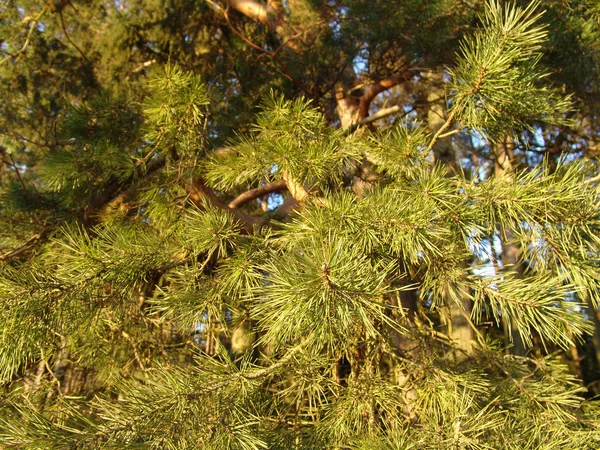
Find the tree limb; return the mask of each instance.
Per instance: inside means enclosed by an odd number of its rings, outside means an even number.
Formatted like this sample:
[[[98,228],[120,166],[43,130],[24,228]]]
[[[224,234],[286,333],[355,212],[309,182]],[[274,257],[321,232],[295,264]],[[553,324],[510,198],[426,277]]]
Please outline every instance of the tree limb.
[[[279,180],[247,191],[239,195],[226,206],[231,209],[236,209],[251,201],[268,194],[281,191],[287,189],[286,182],[283,180]]]
[[[261,226],[266,222],[266,218],[253,216],[236,209],[231,208],[220,200],[218,198],[211,188],[207,186],[202,178],[199,177],[193,180],[189,195],[189,199],[196,205],[201,206],[204,199],[217,208],[230,212],[242,223],[248,232],[252,232],[255,226]]]
[[[254,0],[225,0],[226,4],[239,12],[249,18],[258,21],[270,29],[276,32],[277,22],[276,18],[278,14],[272,7],[271,4],[264,5]]]
[[[33,32],[38,22],[45,13],[47,9],[45,6],[35,18],[31,20],[30,26],[25,42],[20,50],[14,54],[11,54],[0,61],[0,65],[4,63],[13,58],[20,59],[27,49],[29,45]],[[23,22],[31,18],[26,17]]]
[[[369,86],[361,97],[359,103],[359,120],[365,119],[368,115],[370,105],[374,99],[378,94],[407,81],[411,79],[413,75],[411,71],[406,70],[402,73],[392,77],[374,83]]]
[[[0,262],[7,261],[18,256],[34,247],[38,242],[45,238],[48,232],[43,232],[34,235],[30,238],[21,246],[5,254],[0,256]]]
[[[92,65],[91,64],[90,60],[88,58],[78,45],[71,39],[68,32],[67,31],[62,10],[60,10],[59,13],[60,22],[62,27],[63,32],[66,38],[73,46],[88,64]]]
[[[303,34],[308,30],[304,28],[297,32],[290,24],[286,22],[283,8],[275,2],[268,1],[266,5],[254,0],[222,0],[227,6],[232,8],[248,18],[259,22],[285,40],[281,46],[286,46],[297,52],[302,49],[294,40]],[[212,7],[216,9],[216,4]]]
[[[165,166],[166,161],[163,157],[150,161],[146,166],[144,172],[140,171],[137,175],[131,176],[126,182],[115,183],[107,187],[106,191],[95,200],[94,204],[85,210],[85,222],[89,225],[96,223],[100,218],[111,210],[117,208],[128,195],[133,186],[135,179],[141,176],[146,177]]]
[[[430,143],[427,148],[427,151],[430,151],[433,147],[437,141],[437,140],[441,138],[446,129],[448,129],[451,125],[453,121],[454,117],[456,113],[456,108],[454,108],[449,115],[446,121],[433,137]]]
[[[294,199],[301,205],[309,196],[309,194],[301,183],[298,182],[294,179],[291,176],[288,172],[283,172],[283,178],[288,190]]]
[[[300,81],[295,78],[289,71],[286,65],[281,60],[278,55],[282,48],[287,45],[291,46],[290,42],[295,38],[291,37],[284,42],[278,49],[272,52],[263,48],[249,39],[231,23],[228,12],[224,11],[224,17],[231,31],[249,46],[254,49],[268,56],[280,67],[282,75],[296,85],[297,87],[308,95],[311,95],[311,91]]]
[[[283,180],[284,180],[288,190],[294,199],[299,205],[303,205],[311,196],[314,202],[318,205],[323,205],[323,201],[322,198],[316,197],[311,195],[302,184],[296,180],[286,171],[283,174]]]
[[[584,181],[584,183],[591,184],[600,181],[600,174],[597,175],[591,178]]]

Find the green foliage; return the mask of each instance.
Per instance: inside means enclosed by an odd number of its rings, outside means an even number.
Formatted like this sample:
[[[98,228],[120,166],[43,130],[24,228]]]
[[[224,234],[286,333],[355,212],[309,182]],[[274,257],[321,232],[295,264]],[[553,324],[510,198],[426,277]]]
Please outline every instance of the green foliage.
[[[495,139],[506,133],[533,125],[534,121],[543,121],[553,123],[564,122],[563,115],[571,108],[568,99],[547,87],[539,87],[539,81],[548,75],[537,67],[541,54],[541,45],[545,40],[547,32],[535,22],[541,15],[534,13],[540,2],[533,1],[523,10],[503,6],[495,0],[487,4],[482,28],[462,44],[456,67],[449,71],[453,78],[453,112],[461,118],[464,125]]]
[[[347,138],[342,131],[328,127],[323,116],[302,98],[287,102],[283,97],[273,94],[262,106],[262,112],[258,115],[256,124],[252,130],[254,135],[239,137],[227,152],[223,152],[207,163],[205,175],[211,186],[221,190],[228,190],[237,185],[249,185],[268,180],[282,179],[287,174],[295,180],[312,188],[323,188],[330,184],[337,185],[345,174],[345,169],[352,160],[360,156],[360,148],[352,138]]]
[[[35,157],[9,161],[8,181],[1,180],[2,245],[14,249],[0,256],[0,447],[30,449],[81,448],[216,449],[592,449],[600,447],[599,408],[563,356],[592,331],[590,305],[599,306],[600,190],[592,162],[568,158],[493,176],[472,176],[431,163],[430,151],[453,123],[496,140],[544,124],[567,124],[569,100],[548,86],[539,65],[546,34],[538,22],[537,1],[524,8],[488,1],[481,26],[464,44],[451,74],[450,115],[444,128],[430,134],[418,121],[403,120],[384,133],[351,133],[333,128],[315,100],[272,94],[263,103],[254,125],[240,129],[225,148],[211,149],[212,133],[223,125],[210,117],[224,105],[210,105],[209,92],[240,80],[201,83],[202,76],[170,63],[149,78],[140,114],[134,102],[120,102],[115,92],[77,102],[56,130],[61,139]],[[369,17],[371,4],[353,0],[337,19],[344,24],[331,28],[316,19],[326,6],[308,1],[289,18],[296,24],[328,29],[312,41],[319,50],[353,36],[364,36],[371,57],[386,59],[396,54],[389,46],[409,39],[412,56],[442,47],[433,35],[407,38],[387,29],[346,29],[359,17]],[[157,32],[178,5],[132,3],[141,13],[105,11],[122,19],[118,34],[111,42],[120,46],[136,35],[152,58],[177,40],[193,54],[218,52],[207,44],[226,32],[210,21],[206,31],[181,37]],[[448,21],[444,2],[405,2],[387,22],[417,33],[403,11],[431,19],[449,33]],[[260,38],[260,24],[243,24],[241,31],[259,40],[258,48],[270,54],[273,36]],[[79,49],[81,61],[108,56],[88,42]],[[533,350],[525,357],[505,353],[517,338]],[[518,250],[518,257],[499,261],[498,242]],[[121,55],[112,74],[127,73],[128,59]],[[65,5],[45,6],[64,21]],[[392,12],[388,3],[374,2],[374,12]],[[246,114],[251,102],[236,111],[232,124]],[[21,13],[11,9],[10,25],[14,30]],[[294,48],[273,49],[284,61]],[[280,58],[288,82],[299,84]],[[204,13],[205,4],[186,10],[191,15]],[[302,55],[310,68],[317,50]],[[185,16],[176,23],[189,32]],[[249,202],[230,202],[241,193]],[[309,33],[289,40],[312,39]]]
[[[277,346],[281,343],[294,342],[308,335],[316,347],[324,346],[331,351],[342,352],[357,336],[373,337],[381,333],[376,327],[390,322],[385,313],[385,296],[394,292],[386,279],[394,273],[394,264],[390,262],[373,262],[349,241],[331,234],[323,236],[316,235],[293,245],[291,249],[260,268],[270,275],[256,290],[254,303],[251,308],[256,315],[259,328],[263,333],[261,338],[264,343]]]
[[[182,156],[189,156],[203,149],[204,131],[206,116],[205,108],[209,103],[205,86],[199,78],[190,73],[185,73],[177,65],[168,65],[153,77],[149,83],[151,94],[144,103],[144,112],[146,119],[144,138],[155,145],[160,152],[167,152],[173,147]]]

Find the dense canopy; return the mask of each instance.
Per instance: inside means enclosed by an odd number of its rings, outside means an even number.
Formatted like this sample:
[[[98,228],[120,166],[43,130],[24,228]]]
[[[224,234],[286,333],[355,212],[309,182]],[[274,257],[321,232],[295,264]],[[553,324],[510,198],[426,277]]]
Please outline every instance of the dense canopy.
[[[0,224],[0,448],[311,449],[595,449],[600,447],[600,320],[600,202],[598,94],[600,51],[600,6],[585,0],[520,2],[444,0],[427,1],[213,0],[52,1],[14,0],[0,4]]]

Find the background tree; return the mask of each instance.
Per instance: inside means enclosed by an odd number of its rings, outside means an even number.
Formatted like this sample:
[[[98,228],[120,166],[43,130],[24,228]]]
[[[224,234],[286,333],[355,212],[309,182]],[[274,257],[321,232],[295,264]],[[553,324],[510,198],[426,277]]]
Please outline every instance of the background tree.
[[[581,377],[593,380],[595,365],[577,367],[598,305],[598,180],[594,164],[578,158],[594,155],[598,8],[572,1],[566,12],[551,1],[541,18],[537,2],[522,8],[460,2],[338,3],[230,1],[226,3],[8,3],[3,6],[2,38],[3,140],[3,244],[0,373],[5,401],[0,412],[0,443],[19,448],[103,447],[200,448],[597,448],[597,404],[582,401]],[[576,48],[584,63],[548,74],[549,67],[573,57],[566,44]]]

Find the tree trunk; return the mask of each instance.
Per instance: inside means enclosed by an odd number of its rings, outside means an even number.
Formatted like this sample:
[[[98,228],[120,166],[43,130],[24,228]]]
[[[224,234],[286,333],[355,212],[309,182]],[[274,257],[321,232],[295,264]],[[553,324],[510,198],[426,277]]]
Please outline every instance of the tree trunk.
[[[427,105],[427,121],[429,130],[433,135],[445,124],[446,120],[447,104],[443,76],[443,71],[441,70],[430,70],[424,75],[427,82],[424,94],[426,95]],[[456,157],[452,142],[450,137],[438,139],[433,148],[434,157],[436,162],[453,170],[456,168]]]
[[[511,229],[505,231],[506,240],[502,240],[502,261],[504,267],[513,266],[519,278],[523,278],[523,268],[518,262],[518,248],[514,242],[514,235]],[[519,356],[526,356],[527,351],[521,335],[514,323],[514,321],[511,321],[510,328],[503,318],[502,322],[505,338],[505,344],[509,353]]]
[[[429,132],[433,135],[443,127],[447,120],[446,115],[447,109],[446,96],[443,75],[443,70],[429,70],[424,76],[426,82],[423,94],[427,101],[426,113]],[[447,327],[449,335],[458,348],[467,353],[472,352],[473,330],[468,318],[471,311],[471,301],[466,292],[459,286],[454,286],[453,289],[461,293],[460,305],[452,300],[446,300],[449,310],[450,322]],[[435,160],[439,164],[444,166],[448,169],[448,173],[452,173],[456,166],[456,156],[450,136],[438,139],[432,148]]]
[[[514,169],[513,165],[514,153],[514,143],[510,137],[505,137],[502,141],[493,146],[495,158],[494,174],[498,177],[505,176],[512,180]],[[523,267],[518,264],[519,254],[519,250],[514,241],[514,234],[512,230],[508,229],[503,232],[505,239],[500,236],[502,243],[502,260],[504,268],[512,266],[520,279],[523,277]],[[520,333],[512,320],[510,328],[503,318],[502,322],[505,339],[505,344],[509,353],[519,356],[525,356],[527,351]]]

